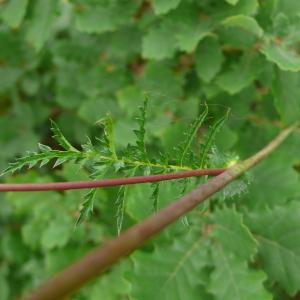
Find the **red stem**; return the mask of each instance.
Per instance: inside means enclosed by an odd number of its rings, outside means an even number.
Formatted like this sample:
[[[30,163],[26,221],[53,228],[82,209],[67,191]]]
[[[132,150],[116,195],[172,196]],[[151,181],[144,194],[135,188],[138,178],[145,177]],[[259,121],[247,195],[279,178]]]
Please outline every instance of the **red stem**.
[[[43,183],[36,183],[14,184],[0,184],[0,192],[42,191],[59,190],[82,189],[124,185],[161,181],[177,179],[191,177],[195,176],[212,175],[218,175],[224,172],[227,169],[222,168],[218,169],[200,169],[188,171],[174,173],[164,174],[151,175],[147,176],[137,176],[126,178],[117,178],[98,180],[92,180],[69,182]]]

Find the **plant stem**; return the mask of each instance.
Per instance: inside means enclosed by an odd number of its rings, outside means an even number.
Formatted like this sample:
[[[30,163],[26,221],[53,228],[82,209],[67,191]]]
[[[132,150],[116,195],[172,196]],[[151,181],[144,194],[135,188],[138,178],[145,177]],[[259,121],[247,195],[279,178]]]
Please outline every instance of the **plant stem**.
[[[97,180],[90,180],[70,182],[43,183],[36,183],[14,184],[0,184],[0,192],[5,192],[38,191],[61,190],[79,189],[94,188],[134,184],[141,183],[153,182],[171,180],[183,178],[196,176],[211,175],[219,175],[227,169],[221,168],[219,169],[199,169],[188,171],[174,173],[162,174],[151,175],[145,176],[137,176],[125,178],[117,178]]]
[[[37,290],[25,299],[32,300],[41,300],[60,299],[74,292],[87,282],[97,276],[115,263],[121,258],[128,255],[146,241],[185,214],[193,209],[199,204],[224,187],[267,156],[270,153],[289,135],[296,126],[296,124],[284,130],[276,137],[264,148],[253,156],[242,162],[235,165],[184,196],[177,201],[173,203],[139,223],[130,228],[118,237],[95,249],[47,281]]]

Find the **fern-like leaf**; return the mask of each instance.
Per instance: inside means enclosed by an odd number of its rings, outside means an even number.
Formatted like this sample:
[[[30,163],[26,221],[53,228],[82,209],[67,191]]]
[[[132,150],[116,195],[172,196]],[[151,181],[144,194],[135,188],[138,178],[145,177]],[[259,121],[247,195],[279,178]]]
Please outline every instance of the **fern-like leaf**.
[[[117,226],[117,234],[119,235],[122,229],[124,217],[126,207],[125,206],[125,201],[127,189],[127,186],[121,186],[119,189],[116,202],[117,206],[116,220]]]
[[[145,142],[145,135],[146,129],[145,131],[146,114],[148,103],[148,98],[146,95],[143,104],[143,106],[139,108],[140,112],[140,116],[136,118],[137,121],[140,129],[134,130],[134,132],[137,138],[136,145],[136,150],[139,158],[143,161],[149,161],[146,149]]]
[[[158,211],[158,203],[159,197],[160,183],[158,182],[154,182],[156,183],[152,183],[151,185],[153,189],[153,191],[151,197],[153,204],[153,211],[156,212]]]
[[[228,110],[226,114],[220,119],[214,123],[210,129],[208,134],[205,139],[205,141],[202,147],[202,151],[200,153],[200,160],[199,167],[202,168],[205,166],[209,152],[213,145],[214,140],[217,133],[222,127],[224,123],[228,118],[228,117],[230,110]]]
[[[53,136],[52,136],[57,143],[65,150],[75,152],[80,152],[75,148],[71,145],[71,144],[66,138],[61,131],[57,124],[52,120],[50,120],[51,122],[51,130],[53,134]]]
[[[76,151],[77,152],[69,151],[63,151],[53,150],[49,147],[41,144],[39,144],[40,149],[44,149],[39,152],[30,152],[25,156],[18,158],[13,162],[9,164],[8,168],[5,169],[1,175],[9,173],[13,173],[20,170],[25,167],[32,168],[38,164],[42,167],[52,160],[56,160],[54,166],[57,166],[62,163],[67,161],[81,159],[81,153]]]
[[[98,189],[94,188],[92,189],[91,189],[86,193],[84,197],[84,201],[81,204],[79,210],[79,216],[76,222],[76,226],[83,222],[84,220],[89,219],[93,212],[94,202],[95,197]]]
[[[180,148],[181,152],[179,162],[182,167],[183,164],[187,154],[190,150],[192,143],[199,129],[202,125],[208,113],[208,107],[205,103],[205,110],[201,113],[199,115],[196,120],[192,123],[187,132],[184,133],[185,137],[185,140]]]
[[[182,183],[182,188],[180,193],[178,197],[179,198],[180,198],[185,195],[188,187],[189,180],[188,178],[184,178],[179,181]],[[190,226],[187,216],[183,216],[181,219],[182,224],[187,227],[189,227]]]
[[[117,232],[119,236],[123,226],[124,217],[126,209],[126,197],[129,186],[128,185],[124,185],[119,188],[119,189],[116,202],[117,206],[117,215],[116,213],[117,221],[116,219],[117,225]],[[137,168],[133,168],[127,175],[127,177],[131,177],[134,176],[135,172],[136,172]]]
[[[101,119],[96,123],[103,126],[104,132],[102,139],[97,139],[99,140],[101,149],[100,148],[101,153],[102,153],[111,157],[114,159],[118,159],[114,143],[114,139],[113,122],[111,115],[109,113],[103,118]]]

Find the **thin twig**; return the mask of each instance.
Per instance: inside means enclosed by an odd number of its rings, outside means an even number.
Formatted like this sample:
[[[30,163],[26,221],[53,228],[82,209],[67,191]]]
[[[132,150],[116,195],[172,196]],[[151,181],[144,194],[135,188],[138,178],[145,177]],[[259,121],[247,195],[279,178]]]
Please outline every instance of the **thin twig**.
[[[118,237],[95,249],[47,281],[25,300],[47,300],[60,299],[74,292],[87,282],[97,276],[115,263],[121,258],[128,255],[150,238],[161,231],[167,226],[194,208],[199,204],[224,187],[267,156],[271,152],[287,137],[296,126],[296,124],[284,130],[276,137],[264,148],[253,156],[246,160],[230,168],[226,171],[210,180],[206,183],[192,191],[173,203],[134,226],[130,228]]]
[[[0,184],[0,192],[5,192],[38,191],[61,190],[79,189],[94,188],[134,184],[141,183],[153,182],[171,180],[189,177],[208,175],[219,175],[227,169],[221,168],[219,169],[199,169],[174,173],[162,174],[151,175],[145,176],[137,176],[125,178],[115,178],[99,180],[91,180],[68,182],[44,183],[35,183],[13,184]]]

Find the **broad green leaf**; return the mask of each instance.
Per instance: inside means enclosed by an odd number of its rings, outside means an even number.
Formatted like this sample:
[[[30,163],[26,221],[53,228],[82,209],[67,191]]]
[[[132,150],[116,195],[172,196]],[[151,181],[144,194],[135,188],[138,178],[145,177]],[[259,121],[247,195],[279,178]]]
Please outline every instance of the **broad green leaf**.
[[[57,272],[61,270],[78,259],[84,256],[87,252],[91,250],[91,246],[85,245],[80,244],[75,247],[71,244],[70,244],[66,246],[67,247],[54,249],[50,251],[47,251],[45,257],[45,269],[47,276],[52,275]]]
[[[160,15],[160,14],[164,14],[173,9],[177,7],[181,1],[182,0],[153,0],[153,2],[152,3],[155,14]]]
[[[256,252],[257,248],[257,244],[255,240],[251,234],[249,230],[243,222],[241,214],[237,212],[234,208],[229,208],[223,207],[223,209],[218,209],[212,214],[212,218],[214,230],[212,236],[218,240],[224,250],[225,251],[243,259],[250,260]]]
[[[35,213],[35,209],[39,207],[45,207],[45,205],[48,205],[48,209],[43,213],[43,217],[47,220],[49,219],[49,212],[51,218],[53,212],[55,212],[54,208],[55,204],[61,202],[60,196],[57,192],[53,191],[47,191],[49,192],[44,192],[28,193],[24,192],[16,193],[8,193],[6,196],[7,201],[11,204],[14,210],[17,215],[25,215]],[[39,176],[35,171],[30,171],[21,175],[15,176],[10,179],[7,183],[21,183],[28,182],[43,183],[51,181],[52,177],[48,176]],[[48,204],[53,203],[53,207]],[[43,199],[43,202],[38,200]]]
[[[135,124],[132,119],[130,120],[125,118],[123,119],[116,120],[114,128],[115,136],[115,143],[117,148],[125,149],[124,148],[129,144],[134,144],[136,140],[136,136],[132,130],[132,129],[135,125]]]
[[[112,113],[110,114],[115,115],[114,113],[118,111],[117,103],[113,99],[109,98],[98,97],[97,99],[91,99],[83,102],[79,109],[78,114],[80,117],[90,124],[95,124],[100,119],[105,117],[107,113]]]
[[[207,37],[200,42],[196,50],[195,55],[195,62],[197,75],[205,82],[210,82],[216,75],[220,70],[224,59],[220,45],[216,38],[212,37]]]
[[[247,16],[243,15],[235,15],[237,16],[233,16],[229,17],[222,21],[222,24],[229,27],[239,27],[246,31],[250,32],[258,37],[261,37],[263,34],[263,30],[254,18],[252,17]]]
[[[30,247],[30,248],[35,250],[40,248],[41,244],[41,237],[43,233],[47,228],[48,224],[42,222],[41,218],[34,218],[36,219],[32,220],[23,226],[21,232],[24,243]]]
[[[163,21],[167,23],[169,28],[173,28],[173,34],[176,39],[176,43],[179,50],[187,52],[191,52],[194,51],[199,41],[205,37],[205,36],[209,35],[212,29],[212,25],[211,21],[205,18],[199,18],[198,12],[198,8],[190,3],[183,2],[176,10],[170,12],[167,16]]]
[[[231,66],[231,68],[218,76],[216,80],[218,86],[227,92],[232,95],[236,94],[249,85],[256,79],[263,69],[263,65],[261,57],[254,55],[245,55],[239,62]]]
[[[51,221],[46,229],[43,233],[41,239],[41,243],[42,247],[46,250],[48,250],[52,249],[56,247],[61,248],[65,246],[68,242],[71,237],[74,230],[74,222],[72,218],[70,216],[66,215],[61,215],[56,218],[52,220]]]
[[[219,133],[218,138],[216,141],[216,145],[218,149],[225,152],[226,151],[233,148],[238,139],[238,134],[235,128],[230,128],[228,125],[224,124]]]
[[[28,3],[28,0],[9,0],[5,5],[1,13],[0,12],[0,16],[3,20],[6,23],[11,27],[15,28],[19,26],[23,19],[25,15]]]
[[[244,196],[247,200],[247,205],[252,208],[274,207],[274,206],[286,203],[288,199],[300,195],[299,177],[297,173],[288,162],[286,155],[282,157],[274,156],[274,159],[268,159],[260,164],[251,172],[253,179],[248,188],[248,193]]]
[[[6,66],[7,68],[11,68],[15,67],[19,72],[23,69],[19,67],[22,62],[24,53],[23,49],[23,45],[19,35],[14,34],[12,36],[11,31],[5,30],[1,30],[0,33],[0,41],[1,39],[0,48],[0,56],[1,60],[6,62],[5,66],[2,64],[0,69],[4,68]],[[4,80],[4,76],[1,75],[1,79]]]
[[[133,272],[130,276],[132,283],[132,296],[138,300],[158,299],[163,300],[175,300],[185,298],[191,300],[196,299],[201,300],[200,296],[199,286],[202,282],[200,275],[201,270],[207,263],[206,251],[203,242],[200,237],[189,232],[185,237],[175,239],[174,243],[157,245],[153,252],[147,253],[139,251],[131,256],[134,263],[134,267]]]
[[[269,43],[269,44],[264,45],[264,46],[261,50],[262,53],[266,56],[267,60],[268,60],[275,63],[279,68],[285,71],[291,71],[296,72],[300,71],[300,60],[299,55],[296,51],[296,49],[290,49],[286,46],[282,45],[278,45]]]
[[[232,5],[236,5],[239,1],[240,0],[225,0],[226,2]]]
[[[1,249],[0,247],[2,261],[6,261],[6,262],[11,264],[12,263],[18,265],[25,263],[25,262],[28,258],[29,254],[28,249],[24,244],[22,240],[21,236],[18,231],[9,231],[7,230],[1,234],[1,245],[0,243]]]
[[[95,41],[97,46],[105,51],[107,55],[107,58],[119,59],[124,62],[141,53],[141,40],[143,33],[141,32],[139,27],[132,23],[128,26],[124,26],[119,28],[118,30],[101,35],[101,44],[98,44],[96,40]],[[126,44],[126,47],[123,46]]]
[[[148,96],[151,101],[149,103],[149,110],[150,114],[154,110],[156,111],[158,107],[162,110],[167,106],[170,106],[174,100],[179,98],[183,94],[182,83],[182,79],[175,74],[167,65],[161,63],[153,62],[148,62],[144,69],[144,72],[140,79],[138,84],[142,91],[147,93]]]
[[[77,2],[78,7],[75,24],[78,30],[89,33],[101,33],[114,30],[123,25],[130,23],[131,19],[133,15],[141,2],[137,0],[133,1],[121,0],[123,1],[113,1],[91,0],[85,1],[81,0]]]
[[[89,67],[85,68],[80,71],[80,84],[78,87],[78,91],[84,95],[85,95],[85,99],[94,99],[98,101],[100,99],[104,102],[109,99],[101,99],[100,96],[104,97],[111,98],[115,91],[130,83],[130,81],[127,75],[125,65],[120,65],[116,63],[100,64],[93,64]],[[101,112],[106,115],[107,111],[108,110]],[[80,102],[84,105],[84,100]]]
[[[287,36],[290,32],[291,30],[290,26],[291,27],[290,19],[283,13],[279,13],[274,17],[273,24],[273,34],[279,37],[283,38]]]
[[[17,81],[20,77],[22,74],[20,69],[11,67],[5,67],[5,66],[0,68],[0,78],[1,76],[0,84],[0,92],[3,92],[8,90],[11,88],[13,88]]]
[[[9,298],[10,290],[9,283],[5,277],[5,276],[0,273],[0,286],[1,296],[1,300],[8,300]]]
[[[299,92],[300,77],[299,73],[286,72],[279,70],[277,70],[275,79],[274,80],[272,89],[274,97],[274,103],[276,108],[282,119],[286,123],[290,123],[296,121],[300,119],[300,90]]]
[[[249,269],[246,262],[240,260],[225,252],[220,245],[213,245],[213,260],[215,267],[211,275],[208,291],[214,295],[216,300],[251,300],[255,299],[266,300],[271,300],[272,297],[263,286],[263,283],[266,279],[266,275],[261,271],[254,271]]]
[[[58,0],[38,0],[34,2],[33,15],[28,24],[26,37],[30,44],[32,44],[36,50],[40,50],[48,38],[51,32],[52,26],[54,22],[56,17],[57,11]]]
[[[247,219],[247,224],[259,243],[259,255],[265,270],[272,281],[276,281],[285,288],[288,293],[292,296],[296,294],[300,289],[300,280],[299,276],[300,260],[300,204],[297,202],[292,202],[283,206],[278,206],[271,210],[260,210],[250,215]]]
[[[136,113],[136,107],[138,107],[141,103],[141,99],[145,98],[144,97],[143,93],[140,88],[135,85],[129,85],[118,91],[117,94],[118,103],[121,108],[128,116],[132,117],[137,114]]]
[[[140,185],[134,185],[128,189],[127,196],[127,202],[126,211],[129,216],[135,220],[141,220],[145,218],[150,215],[153,211],[152,207],[151,196],[153,192],[153,189],[151,188],[151,184],[144,184]],[[151,199],[148,201],[141,201],[141,199]]]
[[[143,57],[150,59],[154,59],[159,60],[163,59],[170,58],[175,54],[176,48],[176,40],[174,35],[173,28],[164,23],[159,25],[151,28],[150,29],[143,39],[142,50]]]
[[[274,3],[275,12],[280,12],[285,14],[291,17],[297,16],[298,12],[299,14],[300,6],[300,2],[296,0],[288,0],[290,1],[282,0],[281,0],[274,1],[275,5]]]
[[[214,8],[212,12],[210,13],[212,17],[214,17],[216,21],[220,21],[221,22],[224,18],[237,15],[251,15],[255,14],[259,7],[258,0],[222,0],[224,1],[219,1],[217,2],[218,6]]]
[[[96,281],[90,289],[89,296],[89,300],[97,300],[101,299],[110,300],[119,300],[125,297],[129,294],[131,289],[131,285],[129,281],[124,277],[125,272],[129,271],[131,266],[128,261],[120,264],[116,266],[111,270],[103,276],[96,280]]]

